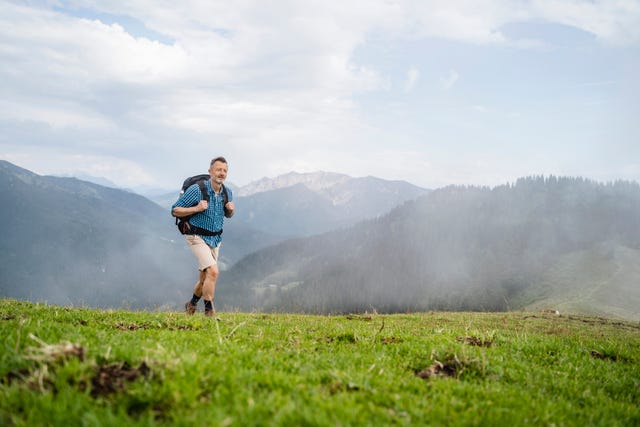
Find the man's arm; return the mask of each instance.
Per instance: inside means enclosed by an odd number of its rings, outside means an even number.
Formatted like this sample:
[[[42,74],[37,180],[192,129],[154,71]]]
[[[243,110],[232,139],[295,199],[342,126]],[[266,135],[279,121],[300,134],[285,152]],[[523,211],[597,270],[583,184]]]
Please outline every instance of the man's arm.
[[[179,218],[195,214],[201,212],[205,211],[208,207],[208,202],[205,200],[201,200],[197,205],[190,207],[183,207],[177,206],[172,209],[172,215]]]

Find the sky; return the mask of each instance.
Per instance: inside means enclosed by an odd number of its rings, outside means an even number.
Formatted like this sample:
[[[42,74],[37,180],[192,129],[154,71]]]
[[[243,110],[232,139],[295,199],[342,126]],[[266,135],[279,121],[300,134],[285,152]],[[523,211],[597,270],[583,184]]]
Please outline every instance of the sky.
[[[223,154],[229,162],[229,182],[240,185],[290,172],[325,171],[406,181],[427,188],[457,185],[498,186],[529,175],[581,176],[598,181],[640,180],[640,0],[579,1],[575,0],[423,0],[269,1],[159,0],[0,1],[0,158],[40,174],[101,176],[124,188],[178,188],[185,177],[206,172],[210,159]]]

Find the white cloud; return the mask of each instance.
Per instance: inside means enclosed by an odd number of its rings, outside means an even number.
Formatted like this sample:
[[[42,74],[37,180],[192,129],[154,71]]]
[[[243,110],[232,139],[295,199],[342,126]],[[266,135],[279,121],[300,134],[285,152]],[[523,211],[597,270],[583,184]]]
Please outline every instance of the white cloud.
[[[412,67],[408,70],[407,74],[404,87],[404,92],[408,92],[412,91],[418,80],[420,75],[420,71],[415,67]]]
[[[312,170],[331,167],[335,152],[343,153],[345,167],[354,162],[346,156],[358,157],[359,165],[375,162],[377,156],[372,137],[383,123],[368,123],[357,100],[360,95],[384,92],[390,77],[383,60],[364,65],[356,62],[354,53],[372,40],[381,39],[393,44],[433,37],[472,46],[500,44],[519,49],[541,48],[545,44],[535,39],[510,40],[502,29],[507,24],[542,21],[574,26],[612,43],[637,43],[640,39],[638,1],[550,1],[514,2],[509,0],[413,1],[362,0],[347,2],[297,1],[275,2],[190,0],[179,2],[93,0],[56,4],[56,9],[0,3],[0,116],[8,125],[0,130],[21,129],[12,135],[5,132],[5,140],[15,139],[10,154],[19,157],[21,138],[32,145],[47,132],[29,133],[24,123],[46,123],[52,140],[65,141],[93,164],[125,164],[118,169],[102,169],[107,178],[117,182],[140,176],[136,170],[168,180],[167,169],[181,177],[194,161],[175,157],[175,146],[186,147],[198,156],[208,156],[211,151],[232,153],[252,164],[245,167],[246,181],[256,178],[252,175],[299,165]],[[101,22],[97,12],[132,17],[173,42],[169,44],[128,33],[125,24]],[[402,63],[394,81],[404,81],[404,91],[409,95],[420,81],[428,81],[427,73]],[[442,90],[451,90],[464,73],[466,84],[471,75],[453,63],[444,66],[457,68],[439,80]],[[79,18],[79,9],[96,12],[96,18]],[[481,99],[468,101],[471,105],[491,101]]]
[[[608,43],[624,45],[640,43],[640,2],[636,0],[597,0],[593,1],[577,0],[536,0],[531,4],[532,14],[538,18],[575,27],[592,34]]]
[[[18,153],[12,152],[0,152],[1,158],[17,164],[41,175],[67,175],[84,174],[96,177],[116,178],[115,182],[119,185],[131,188],[143,185],[152,185],[156,181],[152,175],[134,161],[114,157],[77,154],[61,153],[53,147],[48,148],[44,147],[35,149],[42,152],[45,156],[41,157],[34,155],[32,147]],[[65,164],[70,166],[63,173],[56,165]]]
[[[481,113],[487,113],[491,112],[491,109],[483,105],[475,105],[471,108],[475,111]]]
[[[520,11],[512,6],[514,2],[485,0],[465,0],[454,2],[443,0],[424,1],[411,1],[403,3],[405,7],[406,28],[410,28],[414,37],[434,37],[460,41],[477,44],[505,43],[506,39],[499,29],[501,25],[520,15]]]
[[[459,78],[459,74],[454,70],[450,70],[449,74],[445,77],[440,78],[440,84],[442,89],[445,90],[449,90],[455,85]]]
[[[77,19],[53,12],[17,6],[5,5],[2,9],[4,18],[0,18],[0,38],[3,48],[10,45],[12,51],[9,55],[21,61],[11,62],[8,72],[38,71],[50,78],[70,80],[80,79],[79,83],[113,80],[140,84],[155,83],[165,83],[181,75],[187,67],[187,55],[180,46],[169,46],[143,38],[135,38],[130,35],[118,24],[106,25],[97,20]]]

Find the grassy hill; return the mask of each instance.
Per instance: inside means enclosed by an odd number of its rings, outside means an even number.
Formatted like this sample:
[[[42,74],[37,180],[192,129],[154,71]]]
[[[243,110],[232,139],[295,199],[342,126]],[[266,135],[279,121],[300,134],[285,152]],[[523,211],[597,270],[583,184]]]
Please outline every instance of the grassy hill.
[[[588,250],[580,251],[563,256],[545,273],[543,279],[522,296],[521,300],[529,299],[536,302],[522,304],[529,310],[555,309],[567,313],[579,313],[589,315],[613,317],[634,321],[640,321],[640,287],[637,282],[640,277],[640,250],[616,245],[605,244]]]
[[[640,424],[640,323],[532,312],[504,313],[413,313],[389,315],[368,314],[329,316],[271,314],[221,313],[222,320],[216,323],[199,313],[191,317],[172,312],[135,312],[76,309],[0,299],[0,426],[66,425],[222,425],[226,426],[279,425],[484,425],[507,426],[530,425],[582,426],[587,425],[627,426]]]

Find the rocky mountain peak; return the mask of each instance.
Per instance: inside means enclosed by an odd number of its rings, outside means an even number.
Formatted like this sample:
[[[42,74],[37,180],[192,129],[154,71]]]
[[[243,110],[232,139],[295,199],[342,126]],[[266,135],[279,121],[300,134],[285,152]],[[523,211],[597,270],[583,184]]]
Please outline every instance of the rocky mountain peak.
[[[274,178],[264,178],[250,183],[238,189],[236,193],[239,196],[249,196],[257,193],[289,187],[299,184],[303,184],[313,191],[320,191],[344,183],[352,178],[347,175],[337,173],[317,171],[319,172],[304,173],[292,172],[278,176]]]

